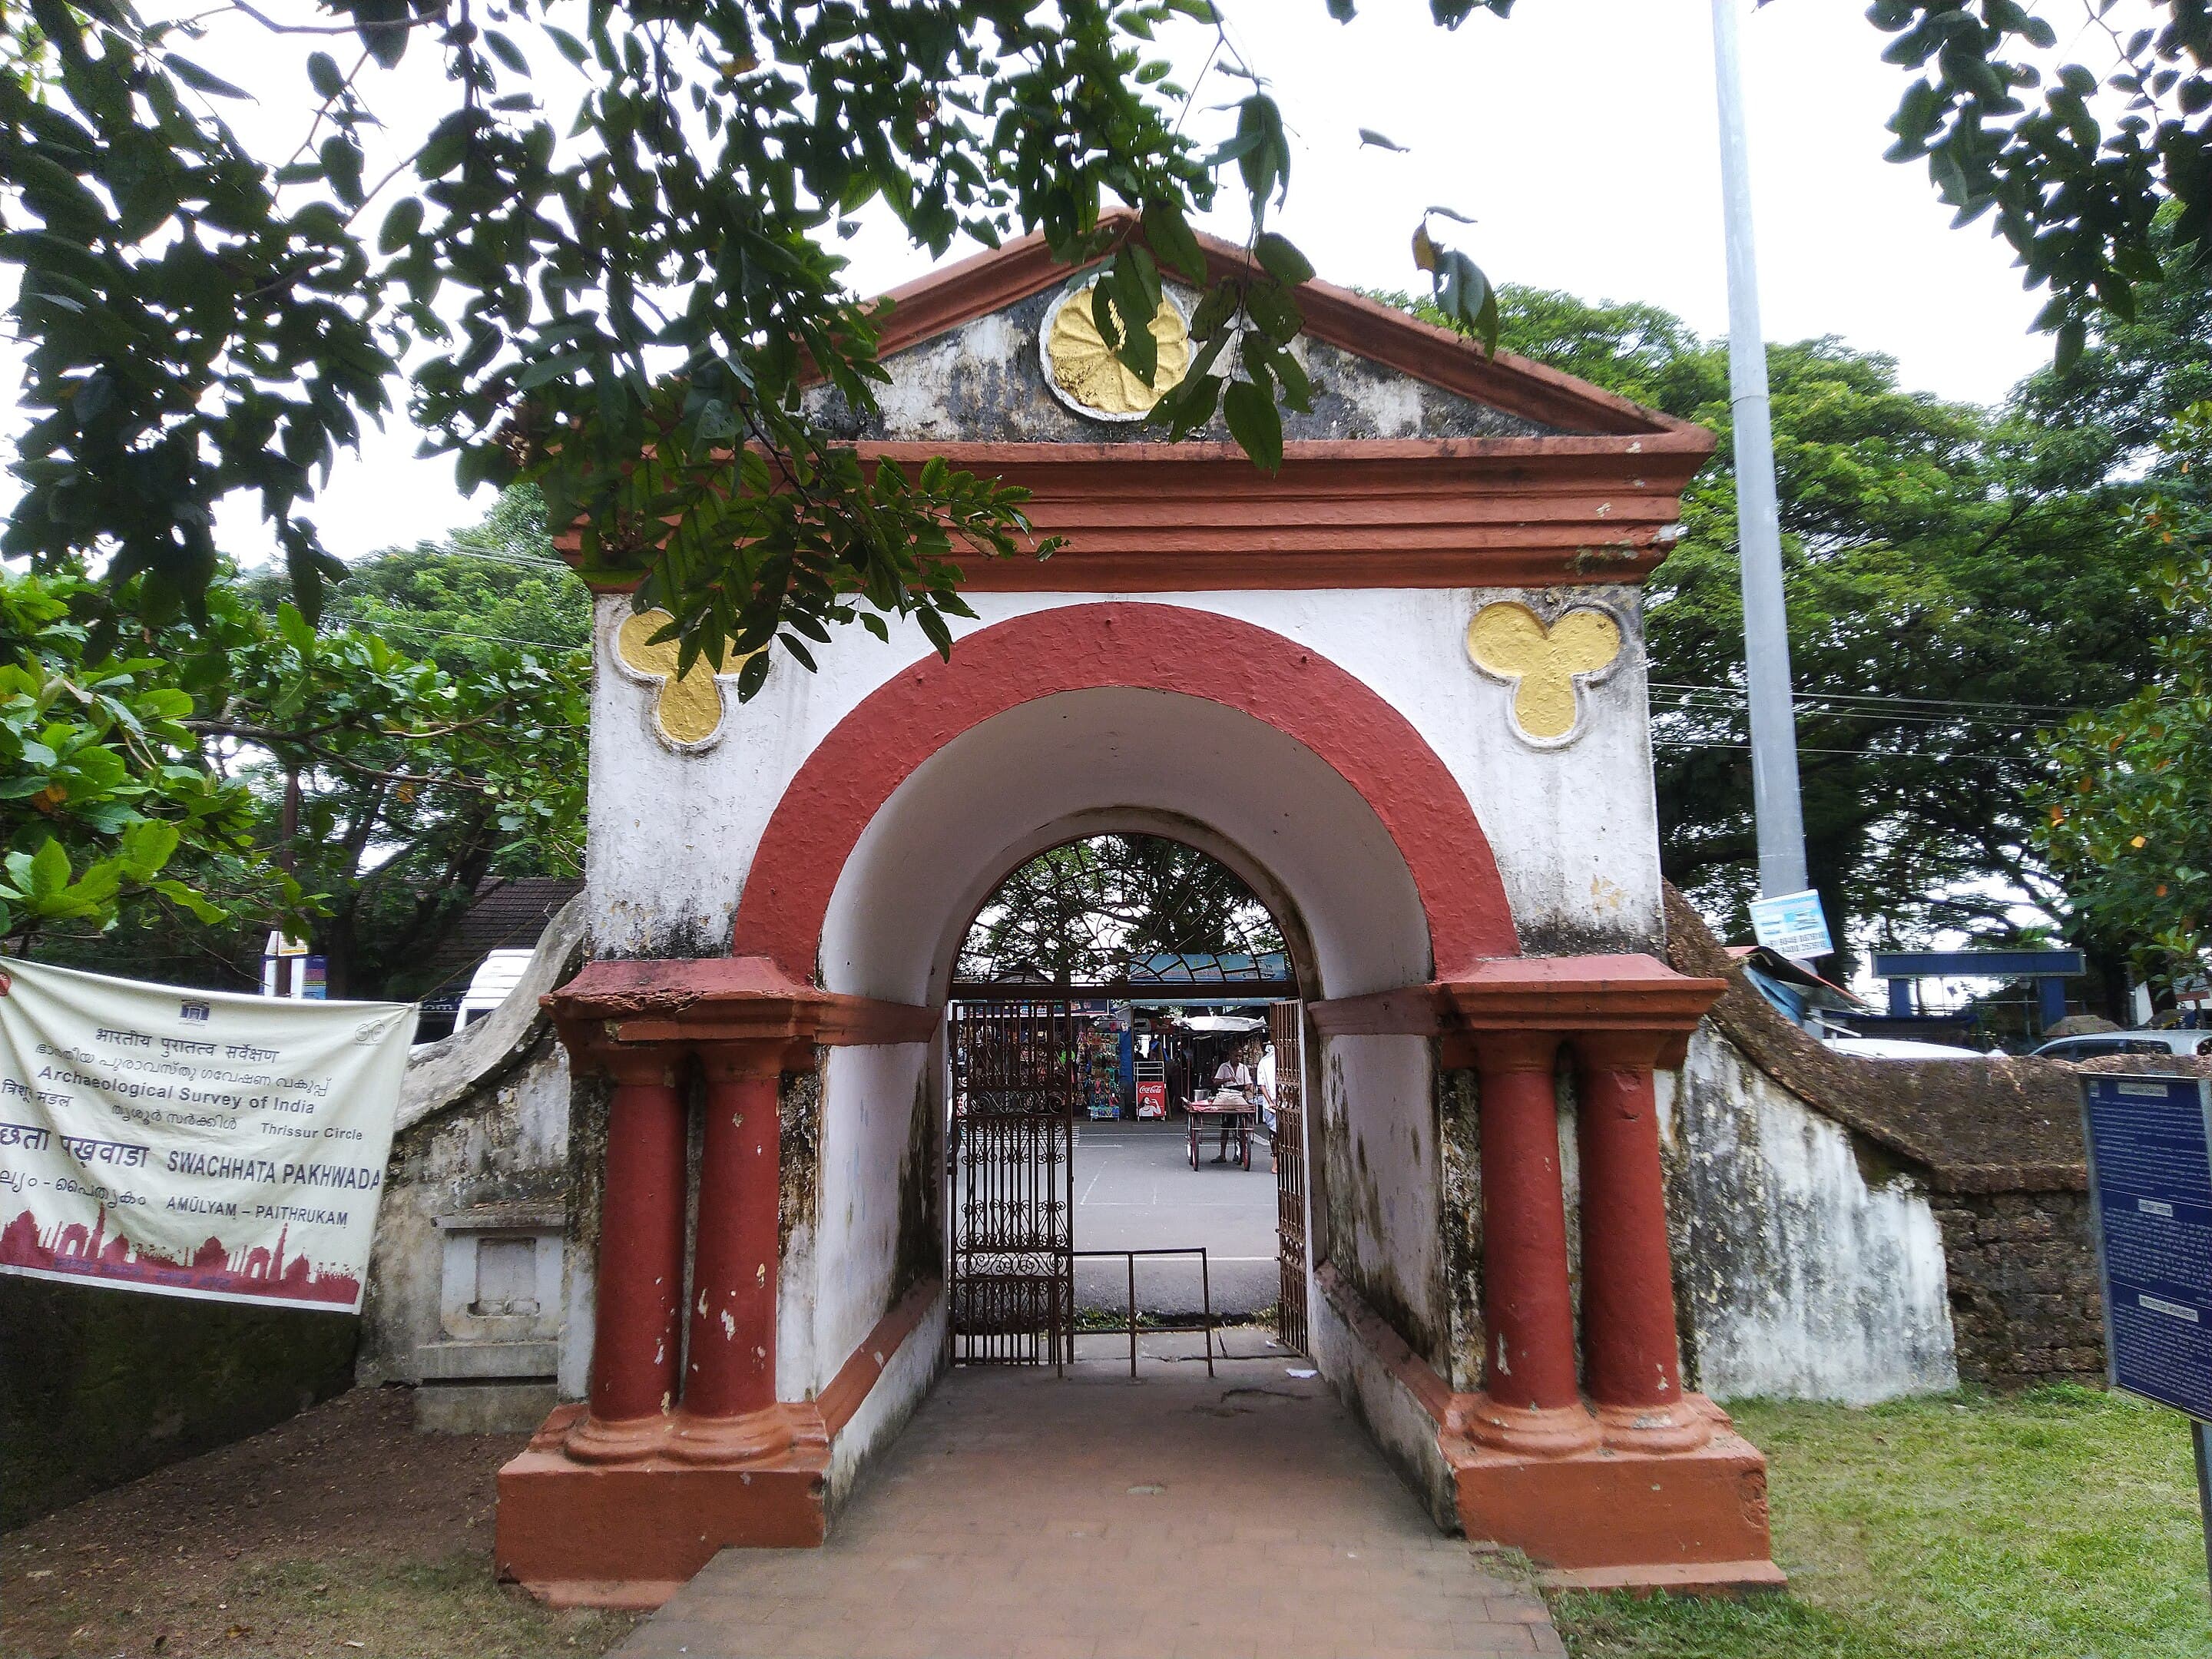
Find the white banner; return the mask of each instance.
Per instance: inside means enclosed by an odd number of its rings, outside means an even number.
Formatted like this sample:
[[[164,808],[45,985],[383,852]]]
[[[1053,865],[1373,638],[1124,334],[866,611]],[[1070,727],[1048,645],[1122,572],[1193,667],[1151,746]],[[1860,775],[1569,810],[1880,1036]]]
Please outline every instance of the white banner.
[[[346,1312],[359,1310],[398,1097],[416,1021],[414,1005],[302,1000],[169,988],[11,960],[1,964],[11,983],[0,997],[0,1271],[183,1296]]]

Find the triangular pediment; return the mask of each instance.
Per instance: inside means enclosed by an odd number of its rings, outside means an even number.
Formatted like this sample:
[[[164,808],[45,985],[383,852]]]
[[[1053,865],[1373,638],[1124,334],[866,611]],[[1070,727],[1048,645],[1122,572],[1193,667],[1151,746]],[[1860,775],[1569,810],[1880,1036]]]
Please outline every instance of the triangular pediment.
[[[1157,427],[1091,416],[1054,389],[1040,341],[1055,301],[1086,274],[1055,261],[1042,236],[1031,236],[942,269],[891,293],[878,354],[890,382],[879,389],[879,412],[856,419],[826,387],[811,393],[817,414],[844,437],[887,442],[1030,443],[1158,442]],[[1316,388],[1311,414],[1285,411],[1286,442],[1530,438],[1680,433],[1684,424],[1544,366],[1504,352],[1492,358],[1473,342],[1351,291],[1312,280],[1297,292],[1307,326],[1296,347]],[[1203,235],[1199,239],[1215,277],[1254,269],[1240,247]],[[1106,221],[1126,234],[1136,233],[1137,216],[1121,211]],[[1226,430],[1205,430],[1196,439],[1226,439]],[[1186,312],[1194,295],[1180,291]]]

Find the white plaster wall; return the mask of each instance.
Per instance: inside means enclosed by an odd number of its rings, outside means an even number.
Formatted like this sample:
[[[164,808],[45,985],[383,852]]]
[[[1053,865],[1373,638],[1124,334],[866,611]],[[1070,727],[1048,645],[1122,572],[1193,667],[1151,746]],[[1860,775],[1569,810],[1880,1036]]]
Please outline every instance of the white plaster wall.
[[[1527,950],[1648,948],[1660,939],[1661,891],[1638,593],[1632,587],[1592,587],[1558,597],[1611,605],[1625,624],[1624,660],[1603,683],[1586,689],[1582,736],[1562,748],[1536,748],[1516,736],[1510,722],[1510,685],[1479,672],[1467,657],[1464,632],[1480,605],[1504,597],[1545,605],[1547,595],[1476,589],[1225,592],[1149,596],[1158,602],[1233,616],[1326,657],[1370,686],[1408,720],[1460,783],[1491,842]],[[628,611],[624,599],[601,599],[592,728],[589,870],[594,946],[598,954],[676,954],[725,949],[738,895],[760,835],[782,791],[810,751],[838,721],[900,669],[929,654],[918,629],[895,627],[890,644],[849,627],[818,653],[815,675],[780,653],[759,696],[741,708],[730,684],[722,738],[700,754],[672,753],[651,732],[653,690],[611,665],[611,635]],[[975,594],[976,623],[955,623],[956,634],[1054,606],[1145,599],[1131,595]],[[1282,791],[1274,804],[1294,813],[1303,803]],[[1127,805],[1158,806],[1151,787]]]
[[[1717,1400],[1759,1395],[1838,1400],[1858,1404],[1958,1386],[1942,1237],[1926,1194],[1902,1176],[1869,1185],[1844,1127],[1814,1112],[1751,1063],[1709,1024],[1697,1032],[1680,1079],[1662,1077],[1661,1108],[1670,1156],[1675,1254],[1693,1335],[1698,1385]]]
[[[1320,1046],[1328,1112],[1344,1129],[1344,1139],[1322,1176],[1329,1261],[1425,1359],[1446,1368],[1449,1315],[1445,1295],[1442,1218],[1443,1185],[1431,1044],[1421,1036],[1331,1036]],[[1397,1313],[1409,1311],[1420,1329],[1407,1328]]]
[[[848,1496],[871,1455],[893,1438],[911,1416],[945,1365],[948,1303],[942,1292],[884,1367],[854,1416],[832,1443],[828,1475],[830,1526],[834,1532],[839,1507]]]
[[[795,1237],[781,1272],[777,1358],[779,1399],[808,1399],[829,1383],[890,1304],[897,1243],[901,1176],[909,1159],[915,1098],[930,1046],[919,1044],[826,1049],[822,1097],[817,1219],[804,1252]]]

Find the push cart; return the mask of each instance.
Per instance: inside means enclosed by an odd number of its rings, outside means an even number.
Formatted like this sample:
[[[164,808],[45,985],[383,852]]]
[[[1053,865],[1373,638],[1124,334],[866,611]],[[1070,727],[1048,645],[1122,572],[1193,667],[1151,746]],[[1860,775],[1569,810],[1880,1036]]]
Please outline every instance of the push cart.
[[[1188,1163],[1193,1170],[1199,1168],[1201,1136],[1208,1124],[1221,1130],[1224,1146],[1233,1147],[1234,1156],[1228,1160],[1249,1172],[1251,1168],[1251,1135],[1259,1116],[1258,1103],[1233,1096],[1227,1099],[1193,1100],[1186,1104]]]

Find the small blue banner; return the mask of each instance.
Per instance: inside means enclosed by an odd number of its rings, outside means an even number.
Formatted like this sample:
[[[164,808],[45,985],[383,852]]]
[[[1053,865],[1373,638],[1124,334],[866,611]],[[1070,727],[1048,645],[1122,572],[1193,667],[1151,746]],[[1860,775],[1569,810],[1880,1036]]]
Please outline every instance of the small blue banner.
[[[2180,1411],[2201,1421],[2212,1421],[2212,1080],[2182,1076],[2084,1076],[2084,1124],[2090,1190],[2105,1301],[2109,1375],[2113,1386]]]

